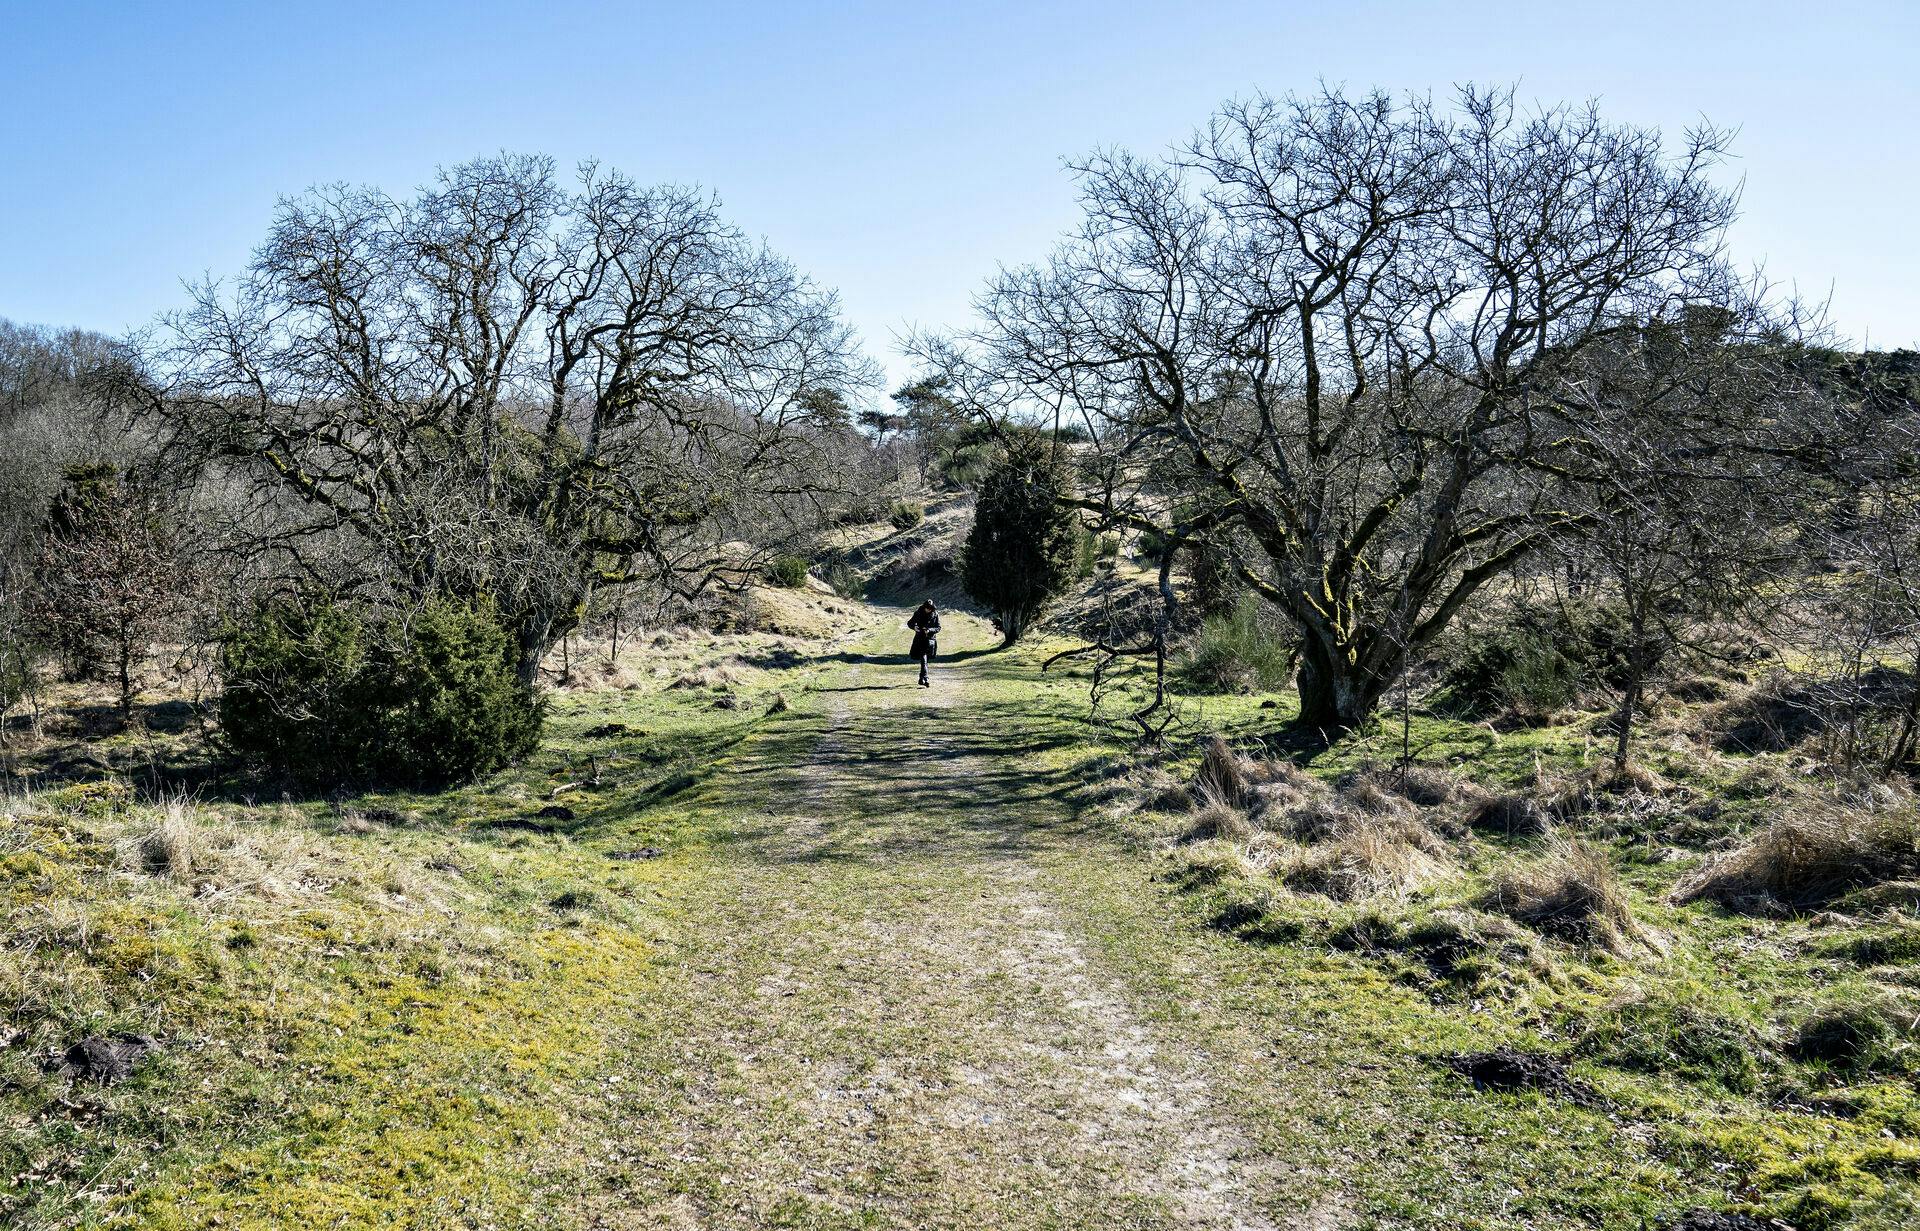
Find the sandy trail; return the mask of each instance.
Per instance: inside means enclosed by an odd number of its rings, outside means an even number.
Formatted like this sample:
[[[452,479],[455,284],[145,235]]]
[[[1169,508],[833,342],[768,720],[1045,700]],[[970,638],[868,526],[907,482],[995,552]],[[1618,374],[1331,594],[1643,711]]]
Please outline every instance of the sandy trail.
[[[1018,733],[973,699],[982,659],[963,655],[939,665],[934,689],[915,689],[911,668],[859,655],[832,679],[809,743],[763,738],[737,760],[730,789],[747,807],[674,936],[686,974],[675,1013],[678,1054],[664,1081],[636,1082],[609,1112],[654,1141],[648,1166],[627,1171],[592,1217],[599,1226],[1171,1227],[1247,1231],[1338,1225],[1332,1209],[1277,1214],[1265,1207],[1287,1165],[1261,1157],[1219,1113],[1208,1084],[1210,1058],[1147,1021],[1082,930],[1054,870],[1083,850],[1060,783]],[[965,623],[949,640],[976,650],[991,641],[988,629]]]

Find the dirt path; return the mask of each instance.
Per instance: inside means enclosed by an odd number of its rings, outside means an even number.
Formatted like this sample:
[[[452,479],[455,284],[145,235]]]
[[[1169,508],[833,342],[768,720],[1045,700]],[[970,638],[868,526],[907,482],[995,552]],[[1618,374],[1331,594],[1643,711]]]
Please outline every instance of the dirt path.
[[[1079,930],[1072,895],[1054,871],[1088,849],[1064,796],[1069,785],[1046,772],[1016,726],[997,721],[972,695],[990,629],[956,619],[934,689],[915,689],[910,668],[855,652],[831,678],[812,717],[757,739],[728,771],[722,799],[737,808],[716,862],[670,935],[680,974],[667,1007],[674,1054],[610,1084],[599,1116],[606,1175],[588,1222],[605,1227],[1176,1227],[1248,1231],[1337,1225],[1327,1211],[1277,1217],[1268,1206],[1286,1164],[1260,1155],[1214,1110],[1207,1057],[1148,1021]]]

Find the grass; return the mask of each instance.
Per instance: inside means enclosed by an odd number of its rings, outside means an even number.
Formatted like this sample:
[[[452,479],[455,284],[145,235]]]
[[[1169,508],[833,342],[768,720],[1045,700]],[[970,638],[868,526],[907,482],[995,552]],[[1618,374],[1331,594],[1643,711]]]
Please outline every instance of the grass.
[[[1647,744],[1661,782],[1619,787],[1587,774],[1601,745],[1580,724],[1512,733],[1416,714],[1409,741],[1428,768],[1403,778],[1390,768],[1398,731],[1250,765],[1226,749],[1280,749],[1289,701],[1268,695],[1190,700],[1166,755],[1139,758],[1123,716],[1142,694],[1125,683],[1090,721],[1084,674],[1037,668],[1056,643],[988,653],[958,617],[931,696],[909,688],[893,631],[824,648],[750,637],[679,637],[555,697],[548,743],[526,765],[456,792],[293,803],[141,802],[116,786],[74,786],[13,803],[0,835],[0,898],[11,942],[0,952],[0,1067],[0,1219],[22,1227],[417,1226],[1169,1227],[1189,1202],[1226,1201],[1276,1222],[1313,1209],[1352,1226],[1652,1228],[1690,1206],[1745,1208],[1810,1230],[1899,1226],[1920,1174],[1920,1097],[1899,1006],[1912,1003],[1906,919],[1898,906],[1859,907],[1858,925],[1805,913],[1745,914],[1674,892],[1714,864],[1697,834],[1762,834],[1778,791],[1759,763],[1692,751],[1656,731]],[[1603,1103],[1473,1091],[1443,1060],[1503,1044],[1561,1058]],[[64,1086],[39,1061],[80,1034],[152,1033],[164,1049],[117,1086]],[[1550,783],[1582,801],[1554,815],[1566,847],[1524,825],[1468,824],[1489,798],[1534,797]],[[1182,1157],[1217,1168],[1217,1194],[1183,1180]],[[526,824],[554,804],[572,816]]]
[[[1353,1053],[1420,1058],[1505,1044],[1561,1057],[1609,1100],[1606,1124],[1540,1096],[1481,1095],[1462,1107],[1440,1082],[1423,1090],[1411,1075],[1389,1093],[1328,1093],[1366,1124],[1376,1098],[1398,1106],[1417,1134],[1376,1122],[1338,1134],[1344,1151],[1380,1132],[1382,1144],[1365,1152],[1381,1181],[1369,1209],[1421,1226],[1450,1208],[1461,1226],[1655,1224],[1668,1203],[1734,1207],[1808,1228],[1892,1226],[1915,1207],[1914,1139],[1920,1130],[1914,1054],[1902,1031],[1918,1015],[1910,973],[1897,966],[1910,947],[1901,881],[1847,896],[1858,922],[1809,912],[1738,913],[1698,899],[1685,888],[1734,872],[1783,878],[1781,898],[1816,906],[1850,887],[1907,873],[1903,806],[1843,813],[1851,823],[1820,846],[1812,863],[1766,858],[1781,800],[1807,790],[1781,781],[1764,759],[1724,758],[1658,730],[1648,742],[1653,775],[1615,783],[1578,726],[1501,733],[1416,713],[1410,743],[1427,760],[1457,763],[1482,789],[1419,808],[1445,839],[1452,871],[1362,885],[1358,895],[1288,892],[1289,865],[1217,855],[1220,843],[1168,844],[1184,831],[1177,791],[1160,787],[1161,811],[1117,818],[1160,858],[1188,919],[1248,953],[1237,1013],[1264,1000],[1245,988],[1272,983],[1280,1011],[1337,1040],[1323,1062],[1336,1069]],[[1287,752],[1331,793],[1290,813],[1309,853],[1337,848],[1368,765],[1399,742],[1385,730],[1342,747]],[[1285,697],[1212,698],[1205,723],[1256,753],[1285,749]],[[1424,1188],[1414,1176],[1448,1170],[1430,1151],[1449,1125],[1465,1125],[1478,1153],[1448,1176],[1505,1175],[1520,1194],[1502,1212],[1494,1191]],[[1169,785],[1222,771],[1194,740],[1155,770]],[[1584,1139],[1596,1169],[1581,1177],[1562,1152]],[[1751,839],[1726,853],[1710,847],[1743,832]]]
[[[565,1121],[570,1095],[604,1067],[616,1026],[658,989],[653,915],[697,855],[699,839],[673,804],[761,721],[761,700],[778,688],[805,687],[815,669],[767,671],[737,659],[762,653],[759,639],[725,638],[642,657],[637,668],[652,688],[556,696],[549,738],[534,761],[473,787],[434,796],[375,795],[342,804],[139,803],[118,783],[79,785],[8,801],[0,831],[0,905],[10,943],[1,951],[0,1092],[0,1222],[25,1227],[370,1225],[410,1209],[419,1226],[534,1218],[532,1159]],[[44,1059],[87,1034],[152,1033],[164,1047],[124,1084],[70,1088],[43,1069]],[[602,782],[560,791],[577,818],[549,834],[500,824],[530,816],[593,762]],[[670,690],[668,667],[707,650],[710,681]],[[657,861],[610,862],[607,852],[646,846],[669,852]],[[715,696],[737,690],[754,701],[748,711],[714,709]]]

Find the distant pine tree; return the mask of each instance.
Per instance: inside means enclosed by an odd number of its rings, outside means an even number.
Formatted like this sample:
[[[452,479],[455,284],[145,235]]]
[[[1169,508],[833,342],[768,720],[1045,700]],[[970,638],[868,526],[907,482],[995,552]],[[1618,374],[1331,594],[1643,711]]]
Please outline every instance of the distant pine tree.
[[[1048,603],[1062,592],[1074,576],[1080,531],[1073,511],[1061,502],[1072,494],[1071,476],[1062,460],[1037,454],[1007,457],[995,463],[980,485],[974,522],[965,547],[961,573],[966,592],[997,615],[1007,645],[1019,641]]]

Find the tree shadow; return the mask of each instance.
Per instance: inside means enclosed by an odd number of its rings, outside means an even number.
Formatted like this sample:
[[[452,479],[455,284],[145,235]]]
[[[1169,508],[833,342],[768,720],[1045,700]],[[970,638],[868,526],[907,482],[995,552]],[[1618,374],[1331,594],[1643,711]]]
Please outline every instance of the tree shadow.
[[[877,654],[843,651],[830,655],[818,656],[810,661],[821,663],[831,662],[858,665],[888,665],[913,666],[917,663],[903,650],[897,654]],[[941,663],[958,664],[1002,652],[1007,647],[996,645],[988,647],[938,654],[932,660],[936,666]]]
[[[1013,711],[976,705],[953,711],[931,706],[855,714],[823,731],[795,731],[784,737],[763,739],[729,772],[728,781],[765,806],[716,837],[716,845],[754,863],[876,865],[907,859],[1025,860],[1040,850],[1085,838],[1095,830],[1077,800],[1077,778],[1049,766],[1045,754],[1078,741],[1071,731],[1036,732]]]

